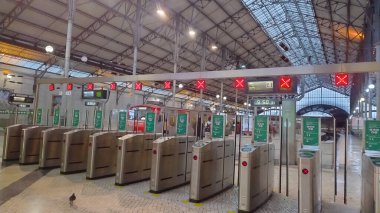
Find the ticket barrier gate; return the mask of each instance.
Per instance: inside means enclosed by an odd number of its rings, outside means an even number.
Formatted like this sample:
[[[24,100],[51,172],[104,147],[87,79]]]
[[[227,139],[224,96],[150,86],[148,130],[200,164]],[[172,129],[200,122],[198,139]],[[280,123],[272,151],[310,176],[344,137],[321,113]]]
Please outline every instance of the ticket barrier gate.
[[[163,135],[160,133],[158,134],[129,134],[119,138],[118,143],[117,157],[116,168],[116,172],[115,185],[125,185],[149,179],[151,174],[152,152],[153,141],[157,138],[161,137]]]
[[[87,159],[86,179],[93,179],[111,176],[115,176],[116,166],[116,158],[117,152],[118,138],[123,136],[127,134],[127,132],[99,132],[89,136],[89,145]]]
[[[86,170],[87,162],[87,157],[89,140],[89,136],[94,133],[98,132],[101,130],[87,129],[75,129],[64,133],[64,138],[62,148],[61,162],[61,166],[60,173],[65,174],[77,173],[82,172]]]
[[[62,150],[63,139],[64,133],[69,131],[72,129],[68,128],[51,128],[44,130],[41,132],[42,136],[41,141],[41,147],[39,157],[39,168],[43,169],[50,168],[55,168],[60,167]]]
[[[19,163],[23,165],[28,164],[38,164],[39,162],[40,146],[40,141],[42,137],[41,132],[52,127],[44,126],[31,126],[22,130],[22,137],[20,150],[20,154]]]
[[[240,169],[239,182],[241,187],[239,187],[239,212],[251,212],[255,210],[265,203],[269,199],[272,194],[273,189],[274,173],[274,148],[275,148],[273,143],[255,143],[254,145],[248,144],[241,147],[240,152]]]
[[[319,149],[312,150],[302,149],[298,152],[299,162],[299,178],[298,189],[299,193],[298,200],[298,212],[318,213],[321,212],[321,154]]]
[[[380,156],[371,156],[367,154],[363,154],[362,161],[362,185],[361,208],[361,212],[365,213],[370,212],[376,213],[380,213],[380,184],[379,186],[380,180]]]
[[[3,156],[2,154],[3,161],[18,160],[19,161],[22,136],[22,129],[29,127],[30,125],[19,124],[15,124],[7,127],[5,129],[3,149]]]
[[[192,153],[192,146],[196,140],[195,136],[172,136],[168,137],[162,137],[158,139],[153,142],[153,147],[152,164],[150,180],[150,192],[158,193],[183,185],[190,182],[191,163]]]
[[[193,146],[193,155],[191,172],[190,191],[190,202],[200,202],[217,194],[233,186],[234,166],[234,140],[226,139],[224,143],[223,139],[215,140],[209,141],[198,141]]]

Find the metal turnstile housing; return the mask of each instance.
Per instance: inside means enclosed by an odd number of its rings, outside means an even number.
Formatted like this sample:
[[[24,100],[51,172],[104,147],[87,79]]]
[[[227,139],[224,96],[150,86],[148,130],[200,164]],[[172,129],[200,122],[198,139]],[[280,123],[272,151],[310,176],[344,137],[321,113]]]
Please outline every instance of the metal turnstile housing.
[[[274,173],[274,143],[255,143],[254,145],[248,144],[240,148],[240,170],[239,181],[240,185],[239,190],[239,212],[251,212],[255,210],[262,205],[269,199],[272,194],[273,189]]]
[[[39,157],[39,168],[51,168],[60,167],[61,162],[62,146],[64,138],[63,137],[65,132],[67,132],[71,130],[70,128],[51,128],[44,130],[41,132],[42,136],[41,141],[41,147]]]
[[[14,124],[16,125],[12,125],[5,128],[4,136],[3,153],[2,157],[3,161],[16,160],[18,160],[20,156],[21,143],[22,139],[22,129],[29,127],[31,125],[18,124]]]
[[[299,183],[298,211],[300,212],[317,213],[321,212],[321,166],[322,168],[321,159],[321,155],[320,150],[317,149],[313,150],[301,149],[298,154],[299,160]]]
[[[380,180],[380,156],[372,156],[367,154],[363,154],[362,161],[362,183],[361,208],[361,212],[364,213],[370,212],[373,213],[380,213],[380,184],[379,186]]]
[[[196,140],[196,136],[172,136],[170,137],[162,137],[158,139],[153,142],[151,177],[150,182],[150,191],[156,193],[160,193],[160,192],[174,188],[190,182],[191,163],[192,155],[192,146]]]
[[[162,136],[161,132],[160,134],[130,134],[119,138],[118,143],[115,185],[125,185],[140,181],[149,179],[151,171],[152,155],[152,151],[153,141],[157,138]]]
[[[87,166],[87,156],[88,152],[89,136],[101,130],[87,129],[75,129],[64,133],[64,139],[62,148],[61,163],[61,168],[60,170],[61,174],[79,173],[85,171]]]
[[[40,148],[40,141],[42,137],[41,132],[46,129],[50,128],[51,127],[43,126],[33,126],[25,128],[22,131],[22,137],[20,150],[20,154],[19,163],[22,164],[38,164],[39,160]]]
[[[190,195],[190,202],[200,202],[221,192],[233,186],[234,157],[234,140],[229,139],[225,139],[225,147],[224,142],[221,138],[220,140],[204,141],[198,141],[193,146],[193,156],[191,170]]]
[[[123,136],[127,134],[127,132],[100,132],[89,136],[89,145],[87,158],[87,162],[86,179],[93,179],[116,175],[115,174],[116,170],[116,159],[117,154],[118,138]]]

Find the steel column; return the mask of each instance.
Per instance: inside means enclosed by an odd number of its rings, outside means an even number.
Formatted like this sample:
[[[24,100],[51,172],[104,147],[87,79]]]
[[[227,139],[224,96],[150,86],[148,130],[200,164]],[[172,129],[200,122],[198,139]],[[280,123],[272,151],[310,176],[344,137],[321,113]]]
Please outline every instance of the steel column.
[[[376,117],[377,120],[380,120],[380,96],[380,72],[377,72],[376,73],[376,104],[377,108],[376,109],[377,114]],[[380,62],[380,40],[376,45],[376,62]],[[380,69],[378,69],[379,71],[380,71]]]
[[[180,32],[180,20],[178,16],[175,19],[175,41],[174,52],[173,61],[174,59],[173,73],[175,74],[177,73],[178,65],[179,52]],[[175,104],[176,86],[176,79],[174,79],[173,82],[173,104],[175,108]]]
[[[206,42],[207,43],[206,37],[203,33],[202,38],[202,51],[200,67],[200,72],[205,71],[206,71],[206,62],[207,64],[206,58],[207,50],[207,46]],[[203,111],[203,90],[200,90],[200,104]]]
[[[141,25],[140,27],[141,21],[141,0],[135,0],[137,1],[136,10],[135,25],[133,42],[133,46],[134,50],[133,55],[133,76],[136,76],[138,63],[137,61],[138,59],[138,47],[140,40],[140,33]],[[137,99],[135,93],[135,81],[137,80],[134,80],[132,84],[132,95],[134,102],[134,104],[137,104]]]

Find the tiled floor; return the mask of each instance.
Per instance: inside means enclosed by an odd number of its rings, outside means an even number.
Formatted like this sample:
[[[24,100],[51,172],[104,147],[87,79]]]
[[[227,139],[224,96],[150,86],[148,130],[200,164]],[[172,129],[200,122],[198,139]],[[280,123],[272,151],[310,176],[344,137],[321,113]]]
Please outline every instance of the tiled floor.
[[[49,172],[24,189],[18,194],[12,197],[0,206],[0,212],[99,212],[236,212],[238,191],[235,187],[219,195],[200,204],[188,203],[189,185],[185,186],[160,194],[154,194],[148,193],[149,185],[147,181],[120,187],[114,185],[114,177],[96,180],[86,180],[84,173],[68,175],[59,175],[59,169],[54,169]],[[349,142],[348,180],[350,184],[348,191],[348,205],[343,205],[343,172],[341,168],[339,170],[337,203],[333,203],[334,199],[333,190],[333,170],[323,170],[323,212],[337,212],[342,213],[359,212],[360,196],[360,141],[351,136]],[[289,167],[289,197],[285,197],[285,166],[282,175],[282,194],[278,193],[278,182],[279,167],[275,165],[275,192],[269,202],[256,212],[297,212],[297,167],[293,166]],[[23,177],[36,169],[38,165],[22,166],[16,164],[0,168],[0,194],[8,186],[15,183]],[[70,207],[68,197],[74,192],[77,196],[74,206]],[[339,151],[343,150],[343,137],[338,143]],[[0,152],[2,145],[0,140]]]

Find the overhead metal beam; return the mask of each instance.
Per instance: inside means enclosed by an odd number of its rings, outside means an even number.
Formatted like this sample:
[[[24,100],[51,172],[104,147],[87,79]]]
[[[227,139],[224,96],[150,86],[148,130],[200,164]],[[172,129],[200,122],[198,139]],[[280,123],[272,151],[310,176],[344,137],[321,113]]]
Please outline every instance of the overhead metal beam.
[[[335,64],[306,66],[286,67],[264,68],[250,69],[230,70],[199,72],[173,73],[153,74],[139,75],[133,76],[129,75],[125,76],[105,77],[75,78],[69,78],[41,79],[36,82],[40,84],[59,83],[79,83],[77,84],[92,82],[96,83],[111,82],[151,81],[180,80],[209,79],[228,79],[240,77],[246,77],[244,78],[255,77],[277,76],[284,75],[300,75],[323,74],[330,74],[342,72],[343,69],[347,73],[357,73],[380,72],[380,62],[363,62],[359,63],[353,63]]]
[[[9,12],[7,16],[3,18],[4,19],[0,21],[0,32],[1,32],[6,29],[12,24],[14,20],[16,20],[21,13],[30,5],[33,0],[22,0],[20,1],[15,1],[17,5],[15,7],[12,11]]]

